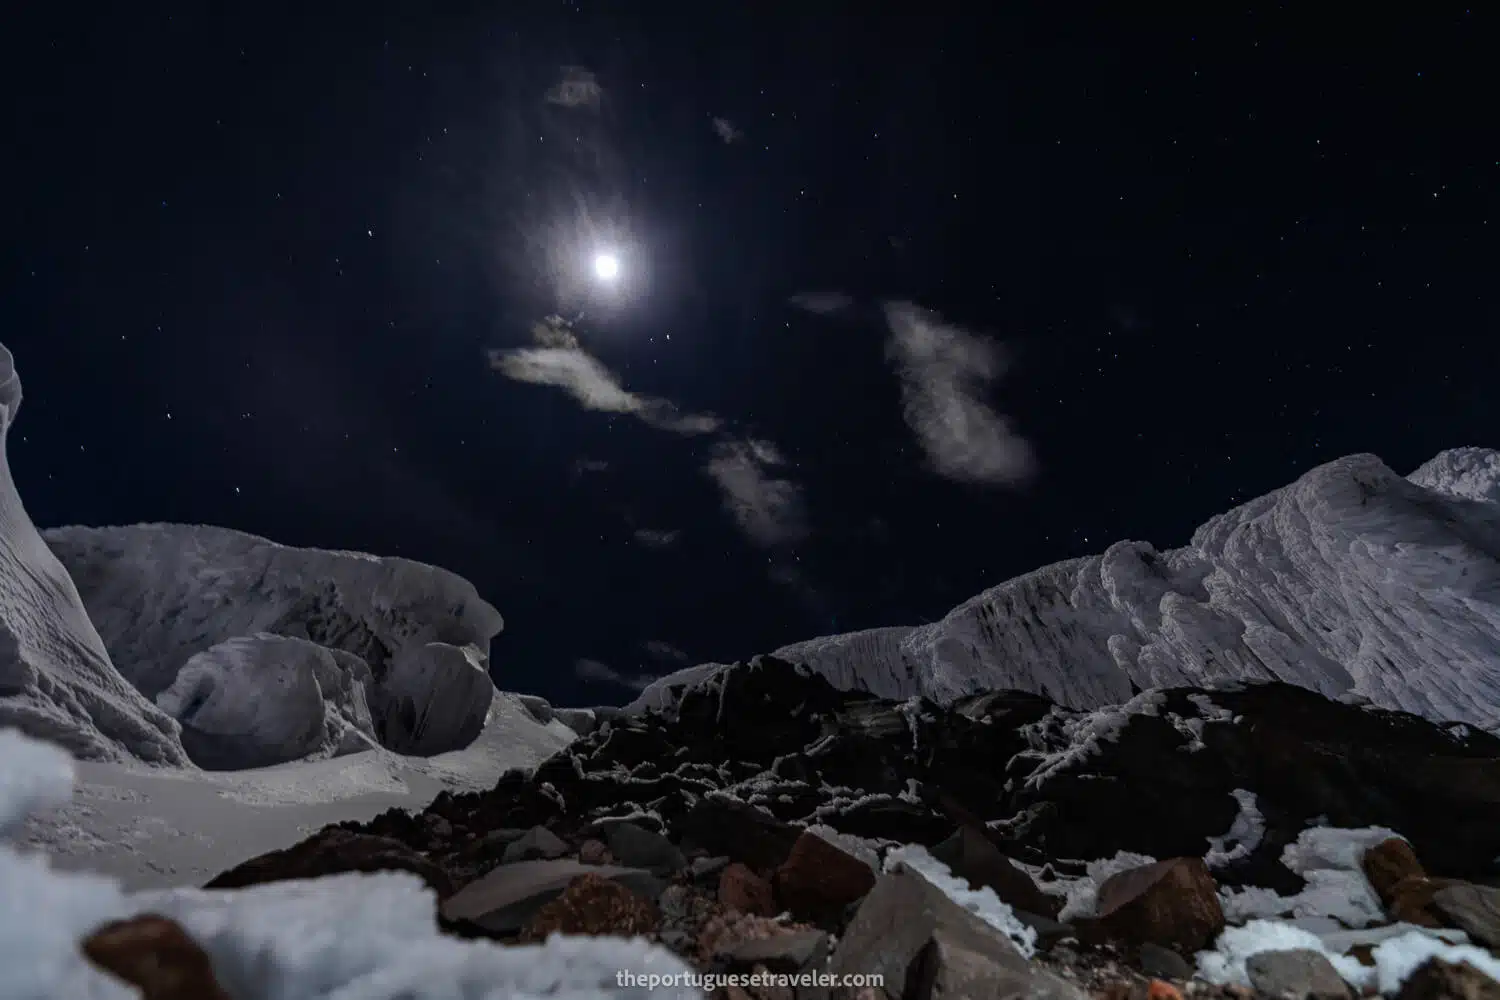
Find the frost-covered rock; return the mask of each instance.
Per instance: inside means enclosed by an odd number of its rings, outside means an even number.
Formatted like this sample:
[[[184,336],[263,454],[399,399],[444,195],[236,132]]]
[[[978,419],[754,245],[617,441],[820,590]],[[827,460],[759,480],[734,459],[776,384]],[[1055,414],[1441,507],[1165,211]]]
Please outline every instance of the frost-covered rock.
[[[187,763],[174,723],[129,684],[114,667],[70,577],[42,539],[23,506],[9,468],[5,444],[23,395],[11,353],[0,345],[0,726],[10,726],[63,745],[80,758],[110,760],[138,759],[171,764]]]
[[[1040,693],[1071,708],[1123,703],[1137,689],[1171,686],[1211,687],[1234,680],[1281,680],[1333,697],[1362,697],[1381,707],[1496,728],[1500,720],[1500,452],[1466,447],[1442,453],[1404,479],[1370,455],[1354,455],[1315,468],[1290,485],[1207,521],[1184,548],[1162,552],[1143,542],[1119,542],[1100,555],[1050,565],[982,592],[929,626],[884,628],[808,640],[782,648],[775,656],[810,666],[837,686],[901,700],[918,693],[941,703],[982,690],[1015,689]],[[701,680],[701,667],[658,680],[648,692],[658,701],[673,687]]]
[[[239,531],[200,525],[150,524],[107,528],[67,527],[47,530],[44,538],[71,574],[117,668],[139,691],[156,699],[173,688],[202,693],[207,675],[223,690],[232,672],[241,714],[237,719],[228,697],[217,703],[215,733],[250,732],[259,712],[249,694],[260,683],[265,700],[313,712],[308,671],[336,681],[333,700],[353,713],[332,745],[325,739],[328,727],[303,713],[280,724],[279,739],[297,731],[311,752],[358,745],[359,699],[340,677],[361,683],[376,737],[399,753],[430,755],[465,747],[480,731],[495,691],[487,673],[489,641],[504,626],[500,614],[465,580],[443,569],[403,559],[285,546]],[[301,646],[256,638],[262,635],[282,636],[328,649],[335,657],[332,664]],[[247,758],[278,754],[265,744],[257,750],[241,747]],[[192,701],[174,693],[167,702],[177,713]],[[300,677],[293,696],[281,687]],[[196,663],[193,675],[180,677],[189,663]]]
[[[374,731],[364,694],[371,674],[364,662],[351,654],[334,652],[308,640],[262,633],[228,640],[189,658],[172,685],[157,696],[157,704],[181,723],[183,745],[199,767],[227,770],[268,766],[314,755],[323,756],[373,747]]]

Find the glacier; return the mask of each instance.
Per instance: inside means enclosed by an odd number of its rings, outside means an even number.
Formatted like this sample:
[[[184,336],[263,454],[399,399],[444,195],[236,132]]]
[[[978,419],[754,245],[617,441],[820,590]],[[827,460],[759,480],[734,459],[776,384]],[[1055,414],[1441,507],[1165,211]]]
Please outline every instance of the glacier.
[[[979,691],[1011,688],[1041,694],[1072,708],[1094,708],[1126,702],[1138,690],[1169,686],[1214,687],[1241,681],[1274,680],[1431,718],[1500,729],[1500,452],[1477,447],[1444,451],[1404,478],[1370,454],[1353,455],[1318,466],[1288,485],[1208,520],[1185,547],[1160,552],[1148,543],[1122,540],[1097,555],[1056,563],[992,587],[959,605],[937,622],[916,627],[886,627],[801,641],[778,649],[773,656],[812,668],[836,686],[900,700],[920,695],[942,703]],[[629,708],[635,712],[662,706],[676,686],[701,682],[714,671],[695,666],[656,680]]]

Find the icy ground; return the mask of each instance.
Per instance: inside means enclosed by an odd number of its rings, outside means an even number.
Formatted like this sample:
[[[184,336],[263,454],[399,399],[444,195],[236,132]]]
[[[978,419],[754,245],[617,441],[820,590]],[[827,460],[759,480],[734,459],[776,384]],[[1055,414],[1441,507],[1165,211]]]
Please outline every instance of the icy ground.
[[[1364,697],[1377,706],[1492,728],[1500,727],[1500,451],[1463,447],[1443,452],[1404,479],[1371,455],[1354,455],[1314,468],[1290,485],[1215,517],[1199,528],[1186,547],[1162,552],[1143,542],[1117,542],[1101,554],[1050,565],[986,590],[928,626],[881,628],[802,641],[776,651],[782,659],[807,664],[841,688],[862,689],[899,701],[919,693],[942,703],[975,691],[1010,688],[1040,693],[1072,708],[1091,708],[1125,702],[1136,687],[1209,686],[1245,679],[1282,680],[1334,697]],[[659,702],[671,686],[700,680],[706,668],[695,667],[656,681],[633,705],[637,710]]]
[[[563,1000],[646,996],[648,991],[617,988],[618,972],[670,976],[688,971],[674,955],[640,940],[555,938],[542,945],[506,947],[438,935],[434,896],[415,877],[400,873],[349,875],[224,892],[190,890],[129,894],[107,876],[55,872],[44,859],[11,849],[0,842],[0,1000],[132,1000],[139,993],[89,964],[78,943],[105,922],[141,913],[156,913],[176,919],[209,954],[217,978],[231,995],[279,1000],[498,1000],[542,995]],[[8,765],[0,780],[0,839],[27,810],[45,802],[64,803],[70,794],[71,762],[61,750],[27,739],[12,729],[0,729],[0,757]],[[650,997],[695,997],[691,990],[656,989]]]
[[[441,790],[474,791],[491,788],[500,774],[513,767],[532,767],[571,741],[574,734],[560,723],[539,724],[509,695],[496,695],[491,722],[471,747],[432,758],[405,757],[382,750],[316,761],[302,761],[250,771],[216,772],[139,767],[108,762],[77,762],[77,791],[69,802],[34,813],[17,836],[20,844],[49,854],[56,869],[105,873],[119,880],[127,890],[197,885],[250,858],[290,846],[331,822],[366,821],[388,808],[422,809]]]

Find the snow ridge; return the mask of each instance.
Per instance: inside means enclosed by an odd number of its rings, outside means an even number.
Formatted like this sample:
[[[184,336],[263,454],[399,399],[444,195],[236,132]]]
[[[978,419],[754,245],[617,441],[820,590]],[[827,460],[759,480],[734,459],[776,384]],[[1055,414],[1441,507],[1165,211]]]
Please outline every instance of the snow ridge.
[[[1072,708],[1091,708],[1125,702],[1135,690],[1169,686],[1213,687],[1244,680],[1281,680],[1333,697],[1359,696],[1379,707],[1500,728],[1500,451],[1464,447],[1443,452],[1404,479],[1372,455],[1354,455],[1314,468],[1295,482],[1207,521],[1184,548],[1160,552],[1144,542],[1122,541],[1098,555],[1047,566],[982,592],[930,626],[877,629],[813,639],[783,647],[774,656],[810,666],[837,686],[900,701],[918,694],[942,703],[983,690],[1016,689],[1039,693]]]
[[[9,431],[22,399],[21,383],[10,352],[0,345],[0,727],[13,726],[26,733],[58,743],[80,758],[106,760],[140,759],[157,763],[186,764],[174,721],[146,700],[116,671],[68,573],[49,550],[24,508],[10,471],[6,449]]]

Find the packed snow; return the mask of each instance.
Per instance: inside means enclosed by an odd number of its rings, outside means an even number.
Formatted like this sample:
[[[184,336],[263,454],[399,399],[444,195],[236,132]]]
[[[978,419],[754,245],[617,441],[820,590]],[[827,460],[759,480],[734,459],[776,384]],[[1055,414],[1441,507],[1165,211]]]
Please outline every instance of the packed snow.
[[[475,792],[489,789],[508,769],[533,767],[568,744],[576,735],[559,721],[540,725],[512,694],[496,694],[488,724],[473,743],[461,750],[426,758],[408,757],[381,750],[241,771],[148,768],[93,761],[77,762],[78,787],[70,801],[49,807],[39,805],[17,836],[22,845],[48,854],[57,869],[108,873],[129,889],[194,886],[255,856],[291,846],[327,825],[347,821],[367,821],[388,808],[422,809],[441,791]],[[0,770],[0,782],[15,780],[9,770]],[[0,747],[0,759],[10,761],[9,752]]]
[[[1135,689],[1181,686],[1209,688],[1236,680],[1281,680],[1336,698],[1351,693],[1379,707],[1500,728],[1500,451],[1466,448],[1443,452],[1404,479],[1370,455],[1354,455],[1317,467],[1292,484],[1207,521],[1184,548],[1160,552],[1144,542],[1121,541],[1098,555],[1050,565],[984,591],[928,626],[882,628],[797,642],[774,655],[812,667],[840,688],[867,690],[894,701],[920,695],[942,702],[983,690],[1016,689],[1039,693],[1071,708],[1091,708],[1125,702]],[[653,685],[657,692],[695,677],[683,671]]]
[[[670,977],[691,971],[669,952],[640,940],[553,937],[542,945],[506,946],[443,936],[437,932],[435,896],[415,877],[404,873],[352,874],[224,892],[181,890],[130,894],[105,875],[54,872],[43,858],[0,844],[0,994],[2,1000],[52,1000],[61,996],[93,1000],[131,1000],[139,993],[85,960],[78,943],[104,923],[150,912],[176,919],[209,956],[217,978],[230,995],[275,1000],[500,1000],[527,995],[579,1000],[607,997],[646,997],[648,990],[619,987],[620,972]],[[0,746],[9,772],[0,786],[0,830],[15,827],[26,808],[68,798],[73,761],[61,749],[0,729]],[[657,988],[649,996],[697,997],[698,991]]]
[[[1000,900],[993,889],[988,886],[973,889],[967,880],[953,875],[950,869],[920,845],[907,845],[886,852],[883,870],[890,872],[905,870],[914,872],[963,908],[973,913],[1008,938],[1024,957],[1034,957],[1037,934],[1035,929],[1021,922],[1010,905]]]

